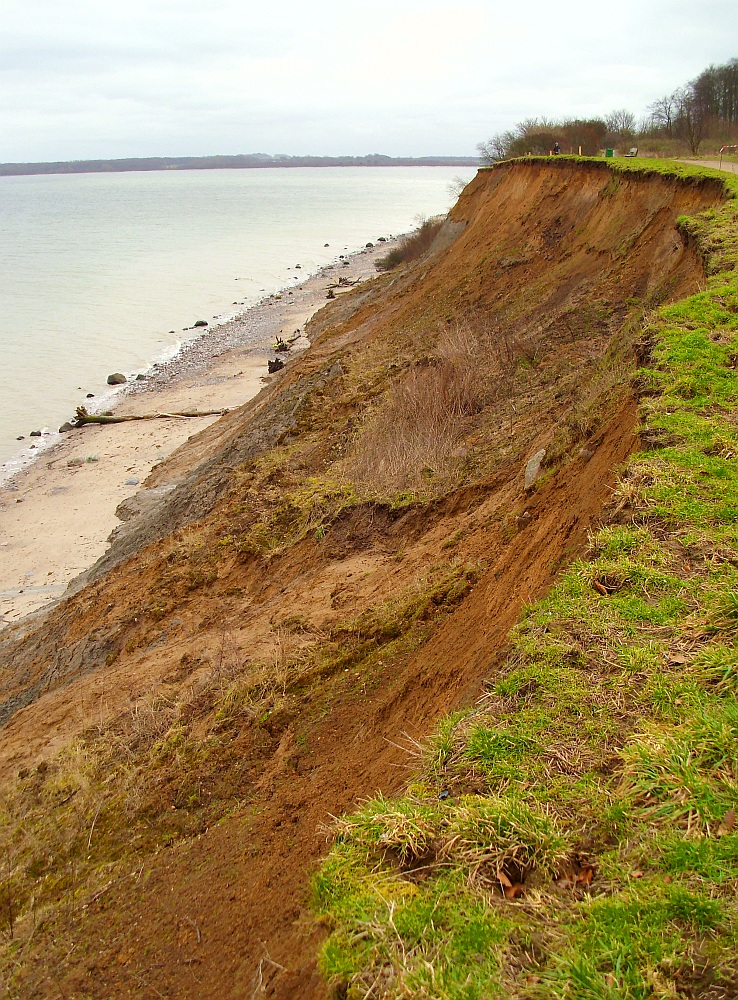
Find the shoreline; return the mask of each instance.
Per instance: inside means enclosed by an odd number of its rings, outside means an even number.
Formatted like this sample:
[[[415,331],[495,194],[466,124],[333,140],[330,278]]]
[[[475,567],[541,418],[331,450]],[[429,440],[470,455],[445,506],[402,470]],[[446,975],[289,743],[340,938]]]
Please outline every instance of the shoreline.
[[[381,241],[343,254],[291,284],[286,283],[272,292],[266,292],[248,306],[226,307],[200,331],[196,326],[184,328],[181,333],[190,335],[153,359],[147,368],[123,369],[129,381],[122,385],[108,386],[91,398],[79,397],[78,405],[86,405],[92,415],[112,411],[127,399],[142,392],[153,391],[177,378],[208,365],[230,349],[268,348],[268,338],[275,339],[271,328],[276,324],[268,321],[268,306],[281,306],[286,313],[288,303],[294,306],[295,319],[300,319],[300,306],[306,294],[311,294],[311,281],[329,279],[334,271],[340,276],[352,276],[354,259],[371,254],[372,261],[408,234],[394,236],[380,237]],[[65,437],[59,430],[36,423],[41,435],[26,434],[17,438],[17,450],[0,464],[0,491],[9,486],[38,462],[41,457],[57,448]],[[61,410],[57,420],[60,425],[73,419],[71,408],[65,416]],[[291,322],[290,316],[284,316],[284,337]],[[292,273],[291,278],[298,279],[299,273]],[[307,321],[307,314],[300,325]],[[344,261],[350,261],[347,269]]]
[[[69,584],[98,560],[108,548],[110,534],[121,521],[115,512],[121,503],[135,496],[155,468],[195,434],[219,419],[217,415],[193,418],[164,418],[107,425],[90,424],[59,436],[28,464],[0,484],[0,630],[62,599]],[[106,409],[134,414],[192,409],[236,409],[255,396],[267,378],[267,359],[275,356],[271,346],[279,335],[286,340],[298,336],[286,361],[310,347],[303,335],[306,322],[327,302],[327,289],[344,277],[354,284],[375,276],[374,260],[387,252],[400,236],[350,254],[306,277],[304,281],[273,292],[231,319],[208,328],[202,335],[186,342],[174,356],[154,364],[141,381],[130,381],[104,403]]]

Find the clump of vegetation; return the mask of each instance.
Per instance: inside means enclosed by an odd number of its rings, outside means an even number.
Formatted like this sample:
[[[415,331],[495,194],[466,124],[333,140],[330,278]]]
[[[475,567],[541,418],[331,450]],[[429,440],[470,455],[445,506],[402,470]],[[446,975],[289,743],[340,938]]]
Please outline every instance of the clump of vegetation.
[[[437,340],[435,352],[412,367],[368,415],[346,466],[347,473],[358,483],[380,490],[416,487],[425,480],[447,474],[454,462],[454,451],[471,417],[483,408],[490,394],[490,363],[492,358],[488,332],[478,331],[466,324],[442,331]]]
[[[391,249],[388,253],[375,261],[375,267],[380,271],[390,271],[402,264],[409,263],[418,259],[426,254],[432,245],[441,228],[443,221],[443,217],[435,217],[423,220],[417,230],[400,240],[399,244]]]
[[[592,536],[589,555],[571,566],[546,598],[529,608],[512,634],[506,664],[488,679],[488,692],[475,706],[444,719],[422,750],[421,762],[405,796],[395,800],[376,799],[337,824],[335,845],[314,881],[315,907],[330,931],[321,955],[322,971],[348,998],[413,996],[465,1000],[512,996],[566,1000],[643,1000],[654,997],[733,997],[738,983],[738,713],[736,709],[738,612],[738,202],[735,198],[686,225],[712,265],[706,290],[647,317],[643,333],[654,345],[652,366],[638,372],[644,437],[653,447],[629,460],[613,498],[610,523]]]
[[[490,417],[489,405],[511,403],[516,393],[518,376],[535,358],[535,349],[527,339],[494,328],[487,322],[466,321],[443,327],[436,333],[433,350],[403,374],[367,413],[343,465],[344,471],[357,486],[371,494],[385,495],[411,489],[422,495],[433,495],[453,484],[464,472],[469,452],[464,441]]]

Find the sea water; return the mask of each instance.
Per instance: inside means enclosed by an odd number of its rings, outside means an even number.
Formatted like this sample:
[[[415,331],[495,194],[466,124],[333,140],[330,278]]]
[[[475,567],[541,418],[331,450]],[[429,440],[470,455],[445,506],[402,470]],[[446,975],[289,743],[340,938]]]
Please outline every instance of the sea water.
[[[225,319],[271,293],[372,241],[411,230],[421,218],[447,211],[454,199],[454,181],[471,179],[473,169],[433,167],[379,168],[348,167],[45,175],[0,178],[0,482],[30,456],[31,430],[56,429],[89,394],[105,393],[108,373],[144,371],[156,360],[174,353],[193,333],[190,329],[197,320]]]

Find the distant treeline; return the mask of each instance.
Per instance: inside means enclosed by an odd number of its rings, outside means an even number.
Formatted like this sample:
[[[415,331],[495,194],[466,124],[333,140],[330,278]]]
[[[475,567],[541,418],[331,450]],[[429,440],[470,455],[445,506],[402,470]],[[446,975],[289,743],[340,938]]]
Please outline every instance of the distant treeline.
[[[474,157],[435,156],[419,157],[392,157],[379,154],[360,156],[304,156],[257,154],[223,155],[196,157],[160,157],[67,161],[35,163],[10,163],[0,164],[0,175],[62,174],[71,173],[182,170],[312,167],[360,166],[364,167],[389,166],[478,166],[479,160]]]
[[[513,130],[500,133],[478,147],[484,161],[492,161],[530,154],[546,155],[558,141],[563,153],[578,153],[580,148],[583,155],[596,155],[603,148],[618,147],[622,150],[632,146],[644,147],[656,155],[698,154],[701,147],[708,144],[714,151],[723,145],[738,142],[738,59],[734,58],[724,65],[708,67],[694,80],[652,103],[647,110],[646,116],[639,122],[631,111],[622,108],[600,118],[551,120],[546,118],[531,118],[519,123]]]

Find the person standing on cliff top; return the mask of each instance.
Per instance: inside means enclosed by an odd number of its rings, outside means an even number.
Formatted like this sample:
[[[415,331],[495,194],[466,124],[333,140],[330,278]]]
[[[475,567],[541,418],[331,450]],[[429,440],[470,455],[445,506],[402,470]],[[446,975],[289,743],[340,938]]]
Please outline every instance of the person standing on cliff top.
[[[553,145],[553,155],[559,155],[560,153],[560,144],[556,140]]]

